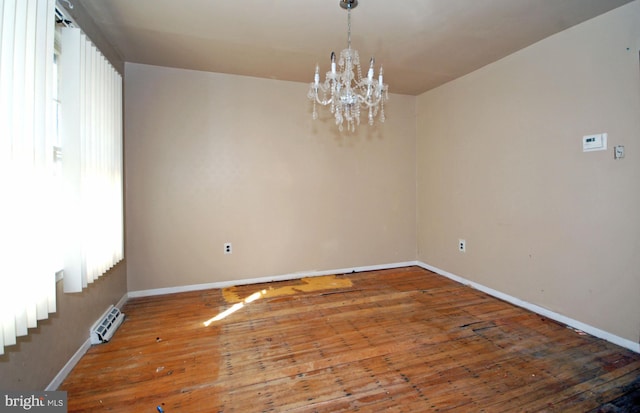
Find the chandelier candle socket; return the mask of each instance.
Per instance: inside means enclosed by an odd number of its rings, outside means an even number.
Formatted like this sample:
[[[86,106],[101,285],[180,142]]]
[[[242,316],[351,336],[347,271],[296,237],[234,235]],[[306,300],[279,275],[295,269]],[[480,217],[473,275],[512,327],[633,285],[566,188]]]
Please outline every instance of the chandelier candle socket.
[[[380,122],[385,122],[384,103],[388,98],[388,85],[384,84],[382,67],[380,67],[378,79],[374,81],[374,58],[370,58],[370,63],[366,78],[362,77],[359,55],[356,50],[351,49],[351,10],[357,6],[358,0],[340,0],[340,6],[348,11],[348,41],[347,48],[342,51],[337,62],[335,53],[331,52],[331,71],[327,72],[324,82],[320,83],[320,68],[316,65],[314,80],[309,89],[308,98],[313,101],[313,119],[318,119],[317,104],[330,107],[330,112],[335,115],[336,125],[343,132],[345,121],[347,129],[351,132],[355,132],[355,127],[360,124],[360,110],[365,109],[368,113],[368,125],[373,125],[375,118],[379,115]]]

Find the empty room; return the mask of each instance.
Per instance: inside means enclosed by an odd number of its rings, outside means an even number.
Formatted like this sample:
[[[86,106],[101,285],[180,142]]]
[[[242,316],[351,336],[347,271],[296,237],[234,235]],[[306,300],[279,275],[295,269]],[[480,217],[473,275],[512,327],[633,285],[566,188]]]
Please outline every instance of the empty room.
[[[640,412],[640,99],[640,0],[333,0],[224,2],[211,0],[0,0],[0,98],[3,272],[0,289],[0,411],[133,412],[335,412],[339,411],[456,412]]]

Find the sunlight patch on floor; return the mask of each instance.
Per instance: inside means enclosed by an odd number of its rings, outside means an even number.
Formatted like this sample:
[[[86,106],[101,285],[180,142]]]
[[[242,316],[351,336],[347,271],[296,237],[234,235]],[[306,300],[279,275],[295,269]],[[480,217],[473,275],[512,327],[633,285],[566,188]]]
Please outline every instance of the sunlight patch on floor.
[[[351,287],[352,283],[350,279],[346,278],[339,278],[335,275],[326,275],[328,276],[307,277],[300,280],[294,281],[297,284],[288,285],[275,288],[269,288],[265,290],[266,292],[262,294],[263,298],[291,295],[302,292],[308,292],[346,288]],[[222,290],[223,297],[227,303],[238,303],[244,300],[237,294],[238,287],[232,286]]]
[[[202,323],[207,327],[216,321],[221,320],[241,309],[246,305],[258,299],[263,298],[275,297],[287,295],[291,295],[302,292],[309,292],[347,288],[352,286],[351,280],[347,278],[339,278],[335,275],[327,275],[329,276],[308,277],[296,281],[292,281],[293,285],[288,285],[276,288],[270,287],[254,293],[247,297],[241,298],[238,294],[239,287],[234,286],[223,289],[222,294],[226,302],[233,305],[212,318]]]

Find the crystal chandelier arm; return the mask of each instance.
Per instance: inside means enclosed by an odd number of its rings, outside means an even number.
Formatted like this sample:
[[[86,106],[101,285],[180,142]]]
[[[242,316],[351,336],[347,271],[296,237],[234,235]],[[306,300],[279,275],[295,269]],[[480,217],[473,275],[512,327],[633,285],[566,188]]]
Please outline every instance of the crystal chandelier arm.
[[[373,107],[378,106],[382,99],[382,94],[375,94],[378,96],[374,99],[376,100],[368,99],[364,96],[358,95],[358,102],[362,105],[368,107]]]
[[[313,98],[316,102],[324,106],[326,106],[332,103],[333,101],[333,97],[332,97],[328,99],[321,100],[317,92]]]
[[[333,93],[331,93],[331,97],[327,99],[326,97],[327,93],[331,89],[325,80],[324,84],[317,83],[315,82],[310,84],[308,95],[307,95],[310,100],[313,100],[322,105],[326,106],[332,103],[334,99],[333,98]],[[325,98],[321,98],[321,94],[323,97]]]

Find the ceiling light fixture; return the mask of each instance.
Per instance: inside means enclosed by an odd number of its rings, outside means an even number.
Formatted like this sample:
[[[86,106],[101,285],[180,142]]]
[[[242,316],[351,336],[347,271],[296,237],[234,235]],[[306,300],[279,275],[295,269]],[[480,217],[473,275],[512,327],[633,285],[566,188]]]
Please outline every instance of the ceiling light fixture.
[[[314,80],[310,85],[308,96],[313,102],[313,119],[318,119],[316,104],[330,107],[330,111],[334,114],[339,130],[343,131],[345,121],[349,132],[354,132],[356,127],[360,122],[360,112],[361,108],[368,111],[368,125],[373,125],[375,118],[380,114],[380,123],[385,121],[384,103],[388,98],[388,85],[383,83],[383,70],[380,66],[378,79],[374,81],[374,57],[371,58],[367,77],[363,78],[358,54],[356,50],[351,49],[351,12],[358,4],[358,0],[340,0],[340,7],[347,10],[348,16],[348,34],[347,49],[342,50],[337,63],[335,53],[331,52],[331,71],[327,72],[324,83],[320,83],[319,66],[316,65]]]

